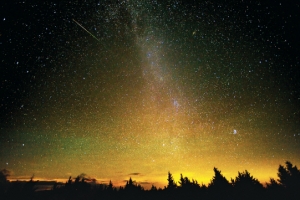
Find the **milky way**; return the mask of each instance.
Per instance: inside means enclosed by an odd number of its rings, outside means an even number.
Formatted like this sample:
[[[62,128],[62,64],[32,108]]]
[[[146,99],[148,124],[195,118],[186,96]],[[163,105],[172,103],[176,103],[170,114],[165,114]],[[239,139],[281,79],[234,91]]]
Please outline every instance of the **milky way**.
[[[268,181],[270,177],[276,177],[277,166],[289,160],[294,164],[300,165],[299,54],[299,3],[273,1],[261,3],[232,2],[186,1],[64,1],[42,2],[27,1],[2,4],[1,47],[1,102],[0,169],[5,168],[12,172],[12,179],[28,178],[33,174],[40,180],[64,179],[84,173],[106,184],[110,179],[116,185],[121,185],[131,176],[147,189],[153,184],[161,187],[166,184],[168,170],[174,174],[175,180],[181,174],[196,179],[201,183],[208,183],[213,176],[213,167],[218,167],[227,178],[235,177],[238,171],[247,170],[262,182]]]

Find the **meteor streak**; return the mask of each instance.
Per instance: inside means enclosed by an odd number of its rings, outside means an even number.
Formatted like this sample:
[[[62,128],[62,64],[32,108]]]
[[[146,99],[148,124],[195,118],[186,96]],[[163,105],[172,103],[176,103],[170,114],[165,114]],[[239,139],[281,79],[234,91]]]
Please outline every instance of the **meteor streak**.
[[[95,39],[99,42],[100,42],[100,40],[85,28],[78,22],[74,19],[71,19],[84,30]]]

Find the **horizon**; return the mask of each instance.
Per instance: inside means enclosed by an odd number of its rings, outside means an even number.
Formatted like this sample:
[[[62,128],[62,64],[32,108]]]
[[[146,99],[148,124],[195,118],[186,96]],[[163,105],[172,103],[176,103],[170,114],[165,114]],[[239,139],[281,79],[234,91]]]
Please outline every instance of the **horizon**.
[[[163,188],[168,185],[167,184],[167,178],[165,182],[147,182],[140,180],[141,181],[136,181],[136,179],[139,175],[139,173],[134,173],[129,176],[128,179],[123,180],[99,179],[95,177],[91,177],[86,174],[82,173],[80,173],[85,175],[87,182],[90,183],[100,185],[108,185],[110,181],[112,182],[113,186],[117,188],[125,186],[127,181],[131,178],[135,184],[141,185],[144,189],[148,190],[151,189],[152,185],[158,188],[164,189]],[[64,185],[68,180],[71,177],[74,181],[78,175],[79,177],[79,174],[75,176],[70,175],[68,178],[46,179],[39,177],[31,176],[33,181],[37,181],[40,183],[52,183],[51,185],[52,187],[54,182]],[[276,176],[269,176],[263,181],[259,179],[253,174],[248,170],[246,169],[242,171],[238,171],[235,176],[227,177],[223,171],[221,169],[217,168],[217,169],[221,170],[222,173],[226,179],[230,182],[235,179],[239,172],[243,172],[246,170],[255,178],[257,178],[260,183],[261,183],[265,188],[267,183],[270,183],[270,178],[274,178],[277,182],[278,177],[279,176],[277,176],[279,164],[276,170]],[[19,177],[13,177],[9,176],[8,179],[11,182],[18,181],[22,182],[26,182],[31,180],[31,178]],[[200,186],[205,185],[207,187],[213,178],[213,174],[215,173],[212,173],[211,179],[208,181],[204,182],[194,177],[191,177],[187,176],[189,179],[197,181]],[[175,174],[171,173],[173,176],[176,183],[178,184],[179,179],[181,174],[185,177],[186,175],[181,173],[179,174]],[[51,187],[47,188],[51,190]],[[167,177],[167,173],[166,172],[166,177]],[[298,166],[294,164],[296,167]]]
[[[11,178],[29,178],[33,175],[42,179],[63,179],[83,173],[100,181],[111,181],[116,185],[121,185],[130,177],[148,187],[166,185],[169,170],[177,181],[181,173],[207,185],[213,177],[213,168],[217,167],[228,180],[237,176],[238,172],[247,170],[262,183],[277,177],[278,166],[288,160],[300,167],[300,82],[299,63],[300,3],[265,1],[258,4],[254,2],[201,1],[163,0],[144,1],[122,0],[86,1],[46,1],[4,2],[2,17],[3,29],[0,34],[1,41],[0,110],[0,169],[11,170]]]

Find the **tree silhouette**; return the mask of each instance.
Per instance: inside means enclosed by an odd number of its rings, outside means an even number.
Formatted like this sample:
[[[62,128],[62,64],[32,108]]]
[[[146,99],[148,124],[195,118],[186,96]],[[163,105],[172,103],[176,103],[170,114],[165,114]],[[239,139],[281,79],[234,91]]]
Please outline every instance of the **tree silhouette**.
[[[221,171],[216,168],[214,168],[214,174],[213,178],[209,184],[208,183],[209,194],[211,198],[216,199],[228,199],[231,197],[232,193],[232,186],[229,182],[221,173]]]
[[[39,180],[35,181],[32,179],[34,179],[34,175],[32,175],[29,182],[28,182],[24,185],[24,189],[25,191],[34,192],[36,190],[35,186],[38,181]]]
[[[111,179],[109,183],[109,184],[106,189],[107,191],[112,192],[113,190],[113,185],[111,181]]]
[[[298,166],[293,166],[291,162],[287,161],[286,162],[286,167],[279,165],[278,171],[278,175],[279,179],[278,180],[281,185],[287,188],[291,188],[297,185],[299,186],[300,180],[300,172],[297,167]]]
[[[196,180],[192,180],[192,181],[187,177],[183,177],[183,175],[181,174],[179,182],[179,186],[178,188],[180,195],[182,199],[194,199],[198,196],[201,191],[200,192],[200,187],[197,181]]]
[[[266,183],[266,191],[267,189],[266,198],[269,199],[284,199],[285,195],[284,194],[284,187],[273,178],[270,178],[270,182],[268,183]]]
[[[7,181],[7,177],[10,176],[10,171],[5,169],[2,169],[0,172],[0,183],[3,184],[1,183],[6,183]]]
[[[65,184],[65,188],[67,188],[71,187],[72,183],[72,177],[70,176],[68,180]]]
[[[141,185],[135,184],[131,177],[130,178],[126,183],[124,191],[125,197],[125,198],[130,199],[141,199],[141,196],[143,189]]]
[[[135,184],[133,180],[131,178],[130,176],[129,182],[128,180],[125,186],[125,190],[132,191],[139,191],[143,190],[143,187],[139,184]]]
[[[262,196],[264,189],[261,183],[257,179],[250,175],[250,173],[246,170],[243,172],[238,172],[238,175],[234,181],[232,178],[232,184],[234,188],[235,192],[235,197],[238,199],[259,199],[263,198]]]
[[[291,162],[287,161],[285,162],[286,166],[279,165],[278,172],[277,174],[279,178],[278,180],[279,184],[285,188],[288,196],[289,196],[290,199],[295,199],[300,196],[300,170],[296,167],[298,166],[293,166]]]
[[[86,178],[86,174],[83,174],[83,173],[79,175],[73,181],[71,175],[65,185],[66,186],[62,188],[63,191],[65,196],[69,198],[67,199],[83,199],[88,198],[89,194],[89,193],[91,190],[91,185],[87,182],[88,178]]]
[[[221,173],[221,171],[216,168],[212,169],[214,170],[214,174],[213,178],[209,184],[208,187],[211,188],[226,188],[230,187],[230,183],[229,182]]]
[[[184,176],[181,174],[179,184],[181,188],[185,188],[189,187],[190,183],[191,184],[190,180],[186,177],[182,177]]]
[[[152,185],[150,191],[157,191],[157,190],[156,186]]]
[[[7,181],[7,177],[11,174],[8,170],[0,170],[0,178],[1,194],[0,199],[86,199],[123,199],[125,200],[146,199],[231,199],[235,200],[242,199],[291,199],[293,200],[300,199],[300,172],[298,168],[287,161],[284,166],[279,165],[278,172],[278,180],[271,178],[265,189],[261,183],[246,170],[242,172],[238,172],[238,176],[234,179],[231,179],[231,183],[223,176],[220,170],[214,168],[214,174],[208,186],[202,185],[200,186],[196,180],[185,177],[181,174],[177,186],[172,174],[168,171],[168,184],[163,190],[152,185],[151,189],[147,191],[140,185],[133,181],[131,176],[124,186],[120,186],[118,190],[110,180],[108,185],[101,184],[96,187],[96,180],[88,178],[85,174],[81,174],[74,178],[70,177],[66,182],[64,187],[58,187],[58,183],[54,185],[52,191],[37,192],[36,187],[37,181],[33,181],[33,175],[29,181],[25,182],[19,181],[11,182]]]
[[[174,180],[173,176],[169,171],[168,173],[168,177],[167,181],[168,179],[168,184],[166,188],[169,190],[173,190],[177,188],[177,184],[176,183]]]
[[[115,197],[116,190],[115,189],[113,186],[113,184],[111,180],[110,180],[108,185],[103,186],[103,185],[98,189],[97,194],[99,199],[114,199]]]
[[[273,178],[270,178],[270,183],[266,183],[266,185],[268,189],[277,190],[280,188],[282,188],[280,184]]]
[[[199,189],[200,187],[197,181],[193,179],[192,181],[188,179],[190,178],[187,177],[183,177],[182,173],[180,179],[179,183],[181,188],[190,190],[194,188],[198,188]]]
[[[128,190],[132,190],[135,186],[133,183],[131,176],[130,179],[126,182],[125,189]]]
[[[7,192],[7,190],[9,185],[9,181],[7,179],[8,176],[10,176],[10,171],[5,169],[2,169],[0,172],[0,195],[1,195]]]

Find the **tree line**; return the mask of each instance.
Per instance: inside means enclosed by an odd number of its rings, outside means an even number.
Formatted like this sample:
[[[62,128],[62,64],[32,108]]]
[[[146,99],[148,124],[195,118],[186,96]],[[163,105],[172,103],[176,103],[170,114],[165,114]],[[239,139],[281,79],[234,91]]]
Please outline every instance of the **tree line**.
[[[168,184],[163,188],[158,188],[153,185],[150,190],[146,190],[130,178],[124,186],[114,187],[111,181],[106,185],[92,185],[89,179],[83,174],[79,175],[75,178],[70,177],[66,183],[62,185],[55,183],[52,190],[42,191],[36,191],[38,181],[34,181],[32,176],[26,183],[17,181],[12,182],[8,181],[9,171],[5,169],[0,171],[0,199],[113,199],[170,199],[183,199],[187,200],[191,199],[205,199],[212,200],[216,199],[220,200],[231,199],[235,200],[242,199],[246,200],[251,199],[300,199],[300,170],[290,162],[286,160],[285,166],[279,165],[277,179],[271,178],[268,183],[264,186],[246,170],[238,173],[236,178],[229,180],[224,177],[219,169],[214,168],[214,175],[208,185],[200,184],[195,180],[187,177],[181,174],[180,178],[177,183],[169,171],[167,178]]]

